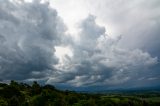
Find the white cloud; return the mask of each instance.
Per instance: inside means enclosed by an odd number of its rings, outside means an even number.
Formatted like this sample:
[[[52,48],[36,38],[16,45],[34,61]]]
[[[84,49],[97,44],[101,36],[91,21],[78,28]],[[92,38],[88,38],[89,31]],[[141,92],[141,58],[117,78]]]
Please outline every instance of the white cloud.
[[[69,58],[66,58],[66,60],[62,66],[63,67],[57,67],[62,70],[66,70],[65,72],[55,73],[54,74],[54,78],[57,84],[57,78],[59,82],[61,82],[71,84],[75,86],[80,86],[101,85],[114,85],[124,83],[138,76],[139,76],[139,72],[140,70],[143,74],[150,66],[156,65],[158,60],[157,57],[153,58],[150,54],[139,49],[129,50],[131,49],[124,48],[120,48],[118,44],[122,38],[123,37],[119,37],[116,39],[111,38],[105,34],[105,28],[97,25],[94,17],[90,15],[86,19],[82,21],[80,27],[81,31],[79,34],[79,38],[80,38],[79,42],[74,42],[71,47],[72,47],[73,51],[73,56]],[[54,83],[54,79],[50,82]]]

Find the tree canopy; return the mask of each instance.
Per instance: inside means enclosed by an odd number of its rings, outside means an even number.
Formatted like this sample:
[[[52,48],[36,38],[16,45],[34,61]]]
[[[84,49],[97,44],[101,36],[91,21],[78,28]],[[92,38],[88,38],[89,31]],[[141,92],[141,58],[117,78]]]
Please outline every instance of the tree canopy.
[[[57,89],[52,85],[45,85],[43,86],[39,85],[35,80],[32,85],[29,85],[25,83],[19,83],[15,81],[11,80],[10,84],[0,83],[0,106],[149,106],[147,105],[154,106],[159,106],[160,104],[160,102],[154,102],[146,101],[145,99],[141,99],[134,97],[116,96],[112,95],[108,96],[103,94],[96,94],[82,93],[78,93],[71,91],[65,90],[67,91],[62,91]]]

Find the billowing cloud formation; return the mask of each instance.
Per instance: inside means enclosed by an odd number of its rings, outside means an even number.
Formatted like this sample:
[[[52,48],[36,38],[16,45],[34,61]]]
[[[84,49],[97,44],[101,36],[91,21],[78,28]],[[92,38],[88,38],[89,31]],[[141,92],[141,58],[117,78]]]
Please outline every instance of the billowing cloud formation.
[[[95,22],[96,17],[90,15],[85,19],[80,22],[78,35],[79,39],[75,41],[72,37],[75,35],[70,36],[66,33],[67,29],[63,23],[61,19],[57,14],[56,10],[50,7],[48,3],[42,3],[37,0],[32,1],[34,2],[27,3],[23,1],[17,2],[11,2],[7,0],[2,0],[0,3],[0,69],[0,73],[1,79],[8,80],[12,79],[21,80],[25,80],[29,81],[35,79],[39,80],[43,80],[47,83],[56,84],[66,84],[70,86],[119,86],[124,84],[129,85],[131,82],[137,84],[137,79],[142,80],[141,81],[147,78],[151,80],[155,79],[155,74],[149,72],[154,67],[156,67],[158,63],[158,57],[152,57],[149,53],[137,48],[131,49],[119,46],[119,42],[122,42],[123,36],[112,38],[106,34],[106,30],[105,27],[100,26]],[[67,47],[72,51],[72,55],[65,54],[61,59],[55,56],[56,47]],[[156,68],[157,71],[160,68]],[[157,80],[160,78],[157,76]]]
[[[145,73],[147,69],[151,66],[157,63],[157,57],[153,58],[146,52],[141,51],[143,50],[138,49],[132,50],[118,47],[118,43],[121,39],[122,38],[113,39],[106,35],[105,32],[105,28],[97,25],[95,22],[95,17],[90,15],[87,19],[83,20],[80,26],[81,32],[80,30],[79,36],[80,34],[80,39],[78,42],[74,42],[74,44],[72,47],[74,56],[70,58],[69,56],[64,57],[64,60],[68,60],[59,67],[63,71],[56,74],[53,74],[54,76],[48,80],[48,83],[57,82],[63,83],[67,83],[71,84],[75,86],[80,86],[109,85],[123,84],[123,83],[133,79],[141,76],[140,73],[146,74]]]
[[[61,20],[57,15],[57,12],[53,9],[49,8],[47,4],[42,4],[37,1],[33,1],[32,3],[20,2],[11,2],[7,0],[1,0],[0,3],[0,58],[0,75],[2,79],[20,79],[22,80],[30,78],[42,78],[46,77],[48,73],[54,69],[53,65],[57,63],[58,59],[54,56],[54,52],[55,52],[54,46],[60,43],[61,42],[61,38],[65,31],[65,28]]]
[[[53,2],[53,7],[55,7],[59,13],[59,14],[67,24],[68,26],[72,26],[75,27],[71,24],[73,24],[80,21],[79,20],[84,18],[90,13],[97,17],[96,22],[101,25],[105,26],[107,29],[107,34],[109,34],[109,36],[113,37],[121,35],[126,36],[122,38],[122,39],[119,46],[127,48],[131,48],[135,49],[138,48],[142,49],[151,53],[155,56],[159,55],[160,56],[158,51],[160,50],[159,44],[160,45],[159,39],[160,39],[159,33],[160,33],[159,27],[160,29],[160,1],[158,0],[153,0],[149,1],[143,0],[131,0],[133,1],[125,0],[115,0],[117,1],[109,0],[99,0],[95,1],[91,0],[81,0],[77,1],[73,0],[69,0],[64,5],[64,0],[56,0],[54,1],[50,1]]]

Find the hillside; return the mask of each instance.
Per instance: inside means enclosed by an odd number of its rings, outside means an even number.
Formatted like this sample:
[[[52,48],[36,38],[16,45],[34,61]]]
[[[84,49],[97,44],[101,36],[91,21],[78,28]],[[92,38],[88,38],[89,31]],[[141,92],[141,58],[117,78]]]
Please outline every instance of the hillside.
[[[130,92],[124,93],[119,92],[117,93],[111,93],[113,92],[103,94],[77,93],[73,91],[67,91],[69,90],[64,91],[56,89],[54,86],[50,85],[46,85],[42,86],[35,82],[34,81],[32,85],[29,85],[25,83],[20,83],[13,81],[12,80],[10,84],[0,83],[0,106],[160,106],[160,92],[148,92],[142,93],[144,92],[132,93],[128,93]]]

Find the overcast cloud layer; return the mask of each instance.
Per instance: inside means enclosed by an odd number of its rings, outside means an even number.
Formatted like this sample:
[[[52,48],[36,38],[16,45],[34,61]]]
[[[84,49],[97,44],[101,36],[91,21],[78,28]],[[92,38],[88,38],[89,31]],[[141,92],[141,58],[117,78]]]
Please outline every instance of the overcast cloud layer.
[[[53,8],[47,3],[43,3],[39,0],[35,0],[32,2],[25,2],[20,0],[19,2],[6,0],[1,0],[0,3],[0,75],[2,80],[10,80],[12,79],[22,81],[30,81],[37,80],[45,83],[54,84],[65,87],[96,87],[100,86],[105,89],[110,88],[129,87],[152,86],[159,85],[160,75],[159,68],[160,70],[159,59],[159,42],[160,38],[159,25],[160,14],[158,13],[159,7],[157,6],[159,2],[155,0],[146,4],[149,4],[144,6],[142,4],[147,2],[142,0],[138,2],[138,0],[131,2],[119,0],[116,2],[102,0],[96,4],[94,2],[92,8],[98,8],[99,3],[101,4],[100,13],[93,9],[90,9],[90,14],[86,13],[85,17],[78,21],[76,31],[76,36],[73,32],[69,33],[70,29],[70,25],[67,22],[65,26],[66,19],[62,14],[58,15],[60,11]],[[71,53],[65,53],[61,57],[56,56],[56,48],[58,47],[68,48]],[[119,34],[113,37],[107,33],[106,25],[108,27],[110,26],[118,31],[113,31],[113,35],[119,32]],[[100,20],[103,22],[104,26],[98,24],[96,20]],[[87,5],[92,4],[90,0],[84,3]],[[134,14],[144,14],[143,15],[135,17]],[[114,10],[116,14],[109,13]],[[117,9],[122,4],[123,8]],[[79,37],[75,40],[75,36]],[[108,21],[109,25],[107,25]]]

